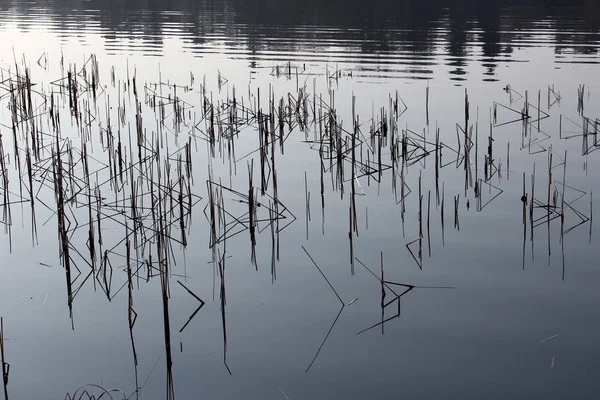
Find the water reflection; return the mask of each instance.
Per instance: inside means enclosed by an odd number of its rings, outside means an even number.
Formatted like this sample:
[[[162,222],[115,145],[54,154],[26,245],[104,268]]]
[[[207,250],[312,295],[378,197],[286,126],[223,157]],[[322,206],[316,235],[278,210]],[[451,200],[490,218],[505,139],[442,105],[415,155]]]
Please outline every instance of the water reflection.
[[[520,2],[509,0],[491,2],[430,0],[426,1],[380,1],[375,4],[365,1],[354,2],[352,7],[339,0],[332,0],[325,3],[312,0],[278,2],[259,0],[250,3],[239,0],[212,1],[94,0],[83,2],[74,0],[30,1],[2,0],[0,4],[0,29],[26,31],[46,28],[66,41],[75,36],[85,41],[85,34],[101,35],[107,52],[116,54],[139,52],[148,55],[163,53],[166,38],[181,38],[185,50],[198,55],[219,52],[231,57],[247,59],[251,67],[269,66],[274,62],[303,56],[307,62],[328,60],[358,63],[363,72],[386,71],[414,78],[427,78],[433,74],[433,65],[444,64],[451,79],[462,80],[472,64],[483,67],[483,80],[493,80],[499,64],[518,60],[513,49],[532,47],[550,47],[554,49],[556,63],[566,60],[584,63],[595,63],[598,50],[599,0],[571,1],[561,0]]]

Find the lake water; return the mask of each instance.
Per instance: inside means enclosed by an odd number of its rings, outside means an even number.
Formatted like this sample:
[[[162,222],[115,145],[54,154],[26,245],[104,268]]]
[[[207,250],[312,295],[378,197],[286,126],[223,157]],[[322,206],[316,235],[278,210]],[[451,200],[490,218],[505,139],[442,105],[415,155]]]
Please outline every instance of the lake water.
[[[394,398],[595,399],[600,389],[599,271],[594,196],[600,189],[598,128],[600,124],[600,1],[459,1],[348,2],[286,1],[16,1],[0,0],[0,105],[2,220],[0,282],[3,360],[9,399],[97,398],[110,389],[112,398],[176,399],[390,399]]]

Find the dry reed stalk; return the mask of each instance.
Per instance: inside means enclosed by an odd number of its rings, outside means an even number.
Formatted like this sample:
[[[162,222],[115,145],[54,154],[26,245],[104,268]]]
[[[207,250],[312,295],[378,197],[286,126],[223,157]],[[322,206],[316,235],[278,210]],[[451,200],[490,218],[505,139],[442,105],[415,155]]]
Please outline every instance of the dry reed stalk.
[[[439,163],[441,155],[440,148],[439,132],[439,128],[436,126],[435,159],[435,174],[436,196],[436,204],[439,206],[440,199],[439,194]]]
[[[547,228],[548,250],[548,254],[550,257],[551,253],[550,230],[550,211],[551,207],[550,200],[551,196],[552,174],[552,145],[549,146],[548,167],[548,179],[547,198],[547,202],[546,206],[547,210]]]
[[[525,92],[525,100],[523,114],[522,116],[524,123],[530,118],[529,110],[528,91],[527,89]]]
[[[8,400],[8,390],[7,388],[10,369],[10,364],[5,361],[4,337],[3,321],[3,317],[0,317],[0,351],[2,366],[2,372],[3,384],[4,394],[5,400]]]
[[[533,172],[531,178],[531,197],[529,206],[530,224],[530,230],[531,240],[533,243],[534,214],[535,186],[536,165],[534,161]]]
[[[324,236],[325,228],[325,209],[324,182],[324,178],[325,166],[323,160],[323,138],[321,135],[319,152],[320,160],[320,193],[321,197],[322,225],[322,233]]]
[[[381,276],[380,280],[381,292],[381,333],[384,334],[385,311],[386,303],[385,305],[385,300],[386,294],[385,287],[386,287],[384,275],[384,264],[383,251],[381,251],[380,254],[380,262]]]
[[[351,146],[351,194],[350,198],[349,221],[350,256],[351,270],[351,274],[354,275],[354,256],[353,235],[355,231],[358,235],[358,227],[356,209],[356,189],[355,185],[356,169],[356,137],[358,133],[359,122],[355,114],[355,106],[356,98],[353,94],[352,100],[353,128]]]
[[[506,168],[507,176],[507,180],[509,180],[510,172],[510,142],[508,142],[507,145],[507,164]]]
[[[429,95],[430,93],[429,80],[427,81],[426,92],[426,125],[429,126]]]
[[[565,149],[565,154],[563,162],[564,166],[563,167],[563,179],[562,186],[561,207],[561,241],[565,240],[564,239],[564,231],[565,207],[564,209],[565,203],[566,179],[567,154],[567,152]]]
[[[63,266],[65,268],[69,311],[73,330],[74,329],[73,322],[73,311],[72,313],[73,299],[71,273],[71,258],[69,254],[70,245],[69,244],[69,238],[67,232],[67,225],[64,207],[65,203],[63,185],[63,172],[62,161],[60,155],[59,140],[57,136],[56,150],[52,149],[52,158],[55,198],[57,209],[58,230],[59,242],[59,253],[62,260]]]
[[[523,232],[522,255],[522,270],[525,271],[525,258],[526,240],[527,230],[526,217],[527,201],[526,186],[526,182],[525,173],[523,173],[523,194],[521,198],[523,205]],[[530,203],[533,203],[533,199],[531,199]],[[533,220],[532,223],[533,225]]]
[[[442,244],[444,247],[445,243],[444,224],[445,219],[444,216],[444,192],[445,182],[442,182],[442,195],[440,213],[441,226],[442,236]]]
[[[256,254],[255,250],[256,242],[255,228],[256,224],[255,218],[256,212],[256,208],[254,192],[253,177],[253,159],[248,165],[248,184],[249,188],[248,191],[249,223],[249,227],[251,243],[251,262],[256,268],[258,271],[258,266],[256,262]]]
[[[271,241],[271,265],[272,285],[276,279],[276,240],[275,223],[276,215],[274,209],[275,205],[269,201],[269,217],[270,221]]]
[[[541,113],[541,90],[538,90],[538,94],[537,113],[537,130],[539,133],[540,129]]]
[[[35,197],[33,189],[33,178],[32,165],[30,153],[27,147],[26,153],[27,173],[28,177],[30,198],[31,216],[32,241],[32,245],[38,242],[37,233],[37,227],[35,213]]]
[[[3,219],[6,223],[5,224],[5,232],[7,232],[9,237],[9,252],[12,252],[12,217],[10,203],[10,193],[8,188],[9,183],[8,170],[6,166],[6,159],[4,151],[3,142],[0,134],[0,167],[2,175],[3,198],[3,202],[2,206],[3,210]]]
[[[225,269],[225,253],[223,253],[223,256],[219,258],[218,264],[220,277],[221,281],[220,288],[220,296],[221,310],[222,324],[224,345],[223,350],[223,357],[224,363],[230,375],[232,374],[230,369],[227,363],[227,340],[226,317],[226,303],[225,280],[225,275],[224,277]]]
[[[185,224],[184,197],[184,178],[182,168],[182,161],[181,154],[179,154],[178,159],[178,179],[179,189],[177,203],[179,207],[179,220],[181,236],[181,240],[183,247],[187,246],[186,229]]]
[[[136,399],[139,398],[139,394],[138,389],[139,389],[138,372],[138,361],[134,338],[133,331],[134,326],[137,319],[137,314],[133,308],[133,284],[132,279],[131,256],[131,250],[129,234],[129,230],[126,222],[125,221],[126,237],[126,261],[127,265],[128,287],[128,324],[131,344],[132,348],[134,363],[134,370],[136,386]]]
[[[458,210],[459,208],[459,201],[460,195],[458,195],[454,197],[454,206],[455,204],[454,211],[454,227],[457,228],[458,231],[460,231],[459,218]]]
[[[161,288],[163,315],[163,325],[167,375],[167,386],[166,399],[171,400],[174,398],[174,389],[172,371],[172,364],[173,366],[171,347],[171,337],[169,311],[169,288],[168,281],[169,277],[168,258],[168,253],[166,225],[166,214],[165,209],[166,199],[162,190],[158,190],[158,198],[156,202],[158,207],[158,225],[159,229],[156,244]],[[159,188],[161,187],[161,170],[160,165],[157,165],[157,180]]]
[[[525,226],[526,222],[526,215],[527,203],[526,182],[526,175],[524,171],[523,173],[523,177],[522,181],[523,193],[521,199],[523,205],[522,214],[522,222]]]
[[[422,259],[422,249],[423,227],[423,223],[422,202],[423,198],[422,191],[422,171],[419,171],[418,188],[418,192],[419,206],[418,211],[419,233],[419,248],[418,255],[420,262]]]
[[[464,102],[465,106],[464,115],[465,121],[464,130],[466,136],[468,130],[469,114],[469,101],[467,88],[465,88],[465,97]],[[466,140],[465,143],[466,145]]]
[[[428,252],[430,258],[431,256],[431,246],[430,225],[430,220],[431,200],[431,191],[428,191],[428,195],[427,218],[427,232],[428,248]]]
[[[306,240],[310,239],[309,238],[309,232],[310,210],[310,194],[308,190],[307,179],[307,173],[305,170],[304,174],[304,178],[305,198],[305,220],[306,236]]]

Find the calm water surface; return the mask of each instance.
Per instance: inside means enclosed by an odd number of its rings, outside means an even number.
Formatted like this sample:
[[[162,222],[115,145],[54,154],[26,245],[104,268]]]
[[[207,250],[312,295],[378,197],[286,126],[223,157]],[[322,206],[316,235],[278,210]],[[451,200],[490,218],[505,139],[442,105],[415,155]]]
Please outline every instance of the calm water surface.
[[[594,197],[600,187],[598,154],[600,11],[599,1],[498,1],[491,5],[465,1],[342,2],[292,1],[1,1],[0,6],[0,127],[3,159],[2,265],[0,269],[0,311],[4,327],[4,361],[10,365],[7,389],[10,399],[54,399],[72,395],[83,385],[98,397],[104,389],[117,389],[112,398],[177,399],[488,398],[595,398],[600,390],[599,276]],[[66,228],[71,276],[65,274],[56,192],[56,150],[62,158]],[[258,121],[274,104],[273,134],[261,154]],[[257,204],[251,221],[248,204],[250,167]],[[23,92],[26,69],[31,82],[31,99],[14,95]],[[210,192],[213,196],[217,231],[212,237]],[[69,100],[68,71],[78,92]],[[213,146],[210,137],[211,109],[216,126]],[[159,254],[160,232],[169,239]],[[352,169],[354,120],[358,121]],[[229,131],[234,113],[237,120],[235,135]],[[465,92],[468,96],[469,119],[465,122]],[[279,131],[279,105],[286,115]],[[354,199],[355,225],[349,221]]]

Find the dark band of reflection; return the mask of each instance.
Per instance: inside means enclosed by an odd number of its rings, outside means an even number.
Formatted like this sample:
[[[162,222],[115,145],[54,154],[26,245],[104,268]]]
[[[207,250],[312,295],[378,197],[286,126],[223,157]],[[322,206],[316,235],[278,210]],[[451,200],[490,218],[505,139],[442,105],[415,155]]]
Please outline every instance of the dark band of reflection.
[[[74,0],[30,1],[5,0],[0,3],[0,28],[15,22],[19,30],[26,31],[38,25],[69,37],[97,33],[104,37],[110,52],[140,52],[150,55],[164,48],[166,38],[176,37],[184,41],[184,48],[200,55],[215,51],[233,55],[239,52],[239,57],[249,60],[251,66],[260,66],[264,61],[299,53],[319,59],[352,57],[352,61],[361,64],[378,64],[383,61],[375,55],[391,58],[404,53],[408,60],[394,60],[399,65],[406,65],[426,59],[436,59],[441,52],[445,53],[452,78],[459,81],[469,64],[478,62],[473,45],[480,46],[483,58],[487,59],[485,76],[493,76],[498,65],[513,58],[514,49],[530,46],[553,46],[556,54],[576,54],[582,56],[580,63],[597,62],[600,20],[600,0],[500,0],[492,2],[479,1],[407,0],[400,2],[380,0],[373,4],[364,0],[355,1],[352,8],[340,0],[326,2],[293,0],[284,2],[228,0],[222,1],[204,0],[200,1],[178,0],[163,2],[136,0],[92,0],[84,3]],[[431,75],[432,71],[426,70],[415,73]]]

